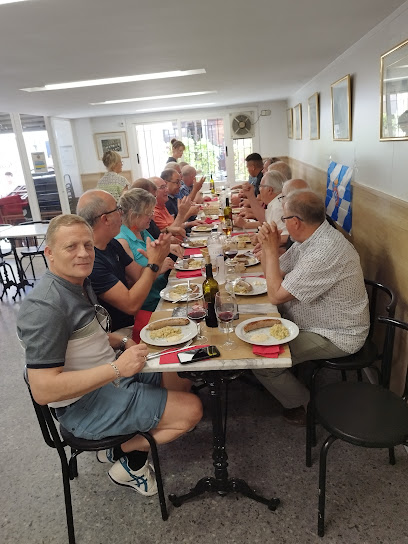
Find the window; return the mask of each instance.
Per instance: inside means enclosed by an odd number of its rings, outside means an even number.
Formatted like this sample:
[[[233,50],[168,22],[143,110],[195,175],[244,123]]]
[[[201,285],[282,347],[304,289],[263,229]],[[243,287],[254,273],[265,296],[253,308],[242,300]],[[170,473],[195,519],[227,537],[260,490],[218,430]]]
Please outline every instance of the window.
[[[253,152],[253,143],[252,138],[242,138],[240,139],[234,139],[233,142],[234,164],[235,179],[237,182],[247,180],[248,178],[248,173],[246,168],[245,157],[246,157]]]

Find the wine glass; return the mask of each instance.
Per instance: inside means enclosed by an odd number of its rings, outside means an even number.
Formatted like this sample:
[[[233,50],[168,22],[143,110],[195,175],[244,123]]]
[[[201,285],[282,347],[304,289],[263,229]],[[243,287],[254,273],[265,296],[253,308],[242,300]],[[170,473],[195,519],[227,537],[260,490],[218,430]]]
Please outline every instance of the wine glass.
[[[207,305],[202,294],[198,297],[191,294],[187,296],[187,317],[191,320],[196,322],[197,326],[197,340],[202,341],[209,341],[206,337],[201,334],[201,324],[202,320],[206,317],[207,313]],[[194,298],[194,300],[191,299]]]
[[[217,292],[215,298],[215,310],[217,317],[221,322],[231,324],[237,311],[237,307],[236,300],[234,296],[227,293]],[[232,350],[235,346],[235,342],[231,340],[230,335],[229,327],[228,325],[227,334],[227,340],[221,347],[226,350]]]

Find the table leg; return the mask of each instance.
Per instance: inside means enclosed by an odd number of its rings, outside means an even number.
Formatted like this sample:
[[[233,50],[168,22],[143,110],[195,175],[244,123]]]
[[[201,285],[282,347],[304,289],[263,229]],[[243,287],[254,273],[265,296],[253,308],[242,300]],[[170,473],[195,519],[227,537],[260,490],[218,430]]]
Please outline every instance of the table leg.
[[[187,493],[183,495],[177,496],[173,494],[169,495],[169,499],[174,506],[178,507],[191,498],[198,496],[207,491],[217,492],[220,495],[225,495],[232,491],[241,493],[245,496],[263,504],[267,505],[269,509],[274,511],[281,501],[277,498],[267,499],[254,492],[244,480],[235,478],[228,478],[228,458],[225,446],[225,436],[223,427],[222,406],[221,394],[222,392],[222,379],[221,372],[208,372],[202,375],[209,387],[210,392],[212,415],[213,441],[213,455],[214,477],[206,477],[199,480],[195,486]]]

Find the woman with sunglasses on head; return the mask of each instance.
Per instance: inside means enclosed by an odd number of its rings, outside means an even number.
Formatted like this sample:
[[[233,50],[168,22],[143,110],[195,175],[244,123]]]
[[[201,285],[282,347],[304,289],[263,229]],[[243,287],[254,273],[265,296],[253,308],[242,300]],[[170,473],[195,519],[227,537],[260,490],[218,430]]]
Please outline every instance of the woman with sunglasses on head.
[[[112,151],[106,151],[103,156],[102,161],[108,171],[98,182],[97,188],[109,192],[117,201],[123,193],[128,189],[130,184],[126,178],[120,174],[122,171],[122,159],[118,152]]]
[[[122,224],[121,231],[116,237],[130,257],[134,259],[140,266],[146,267],[148,263],[148,259],[145,255],[147,238],[154,239],[147,230],[150,224],[156,200],[153,195],[143,189],[137,188],[125,192],[121,197],[119,201],[122,211]],[[161,265],[160,274],[154,282],[150,291],[141,309],[149,311],[154,311],[160,299],[160,291],[167,285],[168,277],[166,273],[174,267],[174,261],[168,256]]]

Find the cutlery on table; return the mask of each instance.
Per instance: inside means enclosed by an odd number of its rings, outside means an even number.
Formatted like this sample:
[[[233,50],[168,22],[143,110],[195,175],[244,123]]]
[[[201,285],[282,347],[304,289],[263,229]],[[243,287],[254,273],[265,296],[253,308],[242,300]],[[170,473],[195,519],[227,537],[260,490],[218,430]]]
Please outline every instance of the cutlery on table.
[[[183,349],[190,346],[192,342],[192,339],[177,348],[170,351],[167,351],[168,348],[160,351],[158,352],[151,353],[146,356],[146,361],[154,358],[159,357],[163,354],[167,354],[174,353]]]

